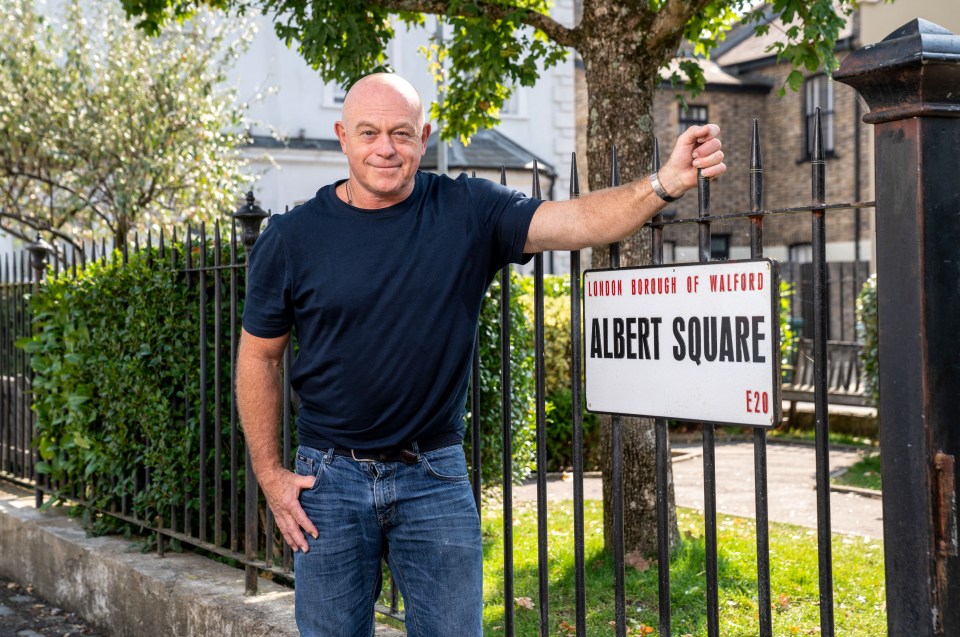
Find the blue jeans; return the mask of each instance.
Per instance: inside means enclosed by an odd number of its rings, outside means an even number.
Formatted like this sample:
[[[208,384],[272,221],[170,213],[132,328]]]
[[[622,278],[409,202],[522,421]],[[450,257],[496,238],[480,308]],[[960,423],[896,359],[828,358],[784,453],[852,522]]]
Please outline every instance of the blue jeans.
[[[356,461],[352,458],[301,446],[296,456],[296,473],[316,477],[313,488],[301,492],[300,503],[320,533],[316,541],[308,535],[309,552],[295,552],[295,616],[303,637],[370,637],[373,632],[373,608],[381,588],[381,560],[385,557],[404,600],[408,637],[480,637],[482,633],[482,550],[479,520],[470,485],[462,445],[455,445],[419,454],[417,463]]]

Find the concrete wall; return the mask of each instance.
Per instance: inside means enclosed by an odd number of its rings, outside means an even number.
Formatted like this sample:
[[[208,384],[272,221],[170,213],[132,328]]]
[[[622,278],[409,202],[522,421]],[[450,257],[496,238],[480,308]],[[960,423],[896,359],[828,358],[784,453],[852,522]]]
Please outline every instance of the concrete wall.
[[[38,511],[33,508],[33,494],[0,483],[0,576],[15,581],[32,584],[39,595],[62,607],[78,613],[87,620],[120,637],[178,637],[199,636],[238,637],[270,635],[280,637],[298,635],[293,618],[293,591],[265,580],[260,581],[262,594],[254,597],[244,597],[244,572],[191,554],[168,553],[163,559],[152,553],[142,553],[134,543],[115,537],[88,538],[76,521],[66,516],[62,510]]]

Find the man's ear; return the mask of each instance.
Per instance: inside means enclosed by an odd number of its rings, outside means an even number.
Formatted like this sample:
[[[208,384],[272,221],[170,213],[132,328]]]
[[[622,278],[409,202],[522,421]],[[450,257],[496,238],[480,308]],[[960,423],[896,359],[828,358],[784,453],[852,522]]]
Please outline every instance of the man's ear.
[[[346,154],[346,130],[343,122],[339,120],[335,122],[334,127],[335,134],[340,142],[341,148],[343,153]]]
[[[422,142],[422,148],[421,155],[422,157],[425,153],[428,139],[430,135],[431,131],[431,126],[429,123],[425,123],[422,132],[421,140]]]

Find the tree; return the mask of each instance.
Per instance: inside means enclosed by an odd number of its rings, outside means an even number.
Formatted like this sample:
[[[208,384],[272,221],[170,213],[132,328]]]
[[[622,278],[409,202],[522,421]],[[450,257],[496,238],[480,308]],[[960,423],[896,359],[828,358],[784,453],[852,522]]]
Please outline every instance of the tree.
[[[609,149],[616,143],[623,181],[639,178],[649,169],[653,143],[652,103],[662,70],[676,56],[682,42],[691,42],[695,55],[707,55],[728,30],[743,19],[762,32],[769,29],[770,18],[779,17],[787,27],[774,51],[791,64],[811,70],[835,67],[834,46],[839,31],[856,0],[770,0],[755,7],[751,0],[582,0],[582,16],[575,26],[562,25],[548,15],[548,0],[121,0],[129,15],[140,17],[140,26],[153,33],[169,20],[190,15],[201,5],[240,11],[255,5],[273,17],[277,34],[300,52],[325,80],[347,84],[366,72],[385,69],[384,48],[394,34],[392,19],[411,24],[423,24],[425,14],[443,15],[452,28],[452,41],[435,43],[429,52],[438,78],[445,81],[442,103],[433,105],[431,116],[443,124],[443,138],[468,137],[479,127],[494,124],[512,86],[533,86],[540,70],[562,61],[568,47],[576,50],[584,62],[588,90],[588,163],[591,190],[607,186],[601,167],[608,164]],[[625,550],[655,554],[656,545],[654,436],[650,422],[625,421]],[[649,234],[638,233],[621,244],[622,265],[644,264],[650,255]],[[683,59],[674,80],[693,93],[704,88],[704,77],[695,58]],[[606,250],[594,250],[594,264],[606,266]],[[803,80],[799,70],[787,79],[795,90]],[[445,75],[439,62],[447,64]]]
[[[232,92],[222,84],[226,71],[250,38],[209,18],[193,20],[165,31],[160,38],[148,38],[123,16],[118,6],[99,4],[96,10],[84,10],[79,2],[70,3],[55,23],[36,11],[31,0],[11,0],[0,23],[0,229],[28,241],[38,232],[50,233],[79,247],[82,241],[109,235],[122,244],[130,230],[156,228],[175,222],[207,220],[233,208],[233,197],[247,181],[238,151],[242,138],[229,129],[239,130],[242,112]]]

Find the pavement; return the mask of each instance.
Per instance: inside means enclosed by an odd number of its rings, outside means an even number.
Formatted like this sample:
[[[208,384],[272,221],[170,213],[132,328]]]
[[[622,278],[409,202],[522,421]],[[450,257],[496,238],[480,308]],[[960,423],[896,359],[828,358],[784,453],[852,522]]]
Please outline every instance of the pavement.
[[[770,521],[795,524],[810,528],[817,528],[817,507],[815,449],[810,445],[767,443],[768,516]],[[716,499],[718,513],[755,518],[754,447],[751,442],[717,442],[715,450]],[[882,499],[857,493],[831,491],[830,500],[832,532],[882,538]],[[672,444],[675,497],[677,505],[704,511],[704,501],[702,445],[698,443]],[[548,476],[547,497],[553,500],[571,500],[573,496],[573,483],[568,474]],[[850,448],[834,448],[829,453],[830,473],[836,473],[854,464],[861,458],[862,451]],[[584,480],[584,498],[597,500],[602,499],[602,483],[599,473],[589,473]],[[536,501],[536,482],[531,481],[513,488],[514,501]]]
[[[0,482],[0,637],[49,637],[118,635],[155,636],[230,635],[240,637],[268,634],[279,636],[297,634],[292,622],[292,591],[261,579],[262,596],[243,598],[242,572],[195,555],[168,553],[166,558],[141,553],[121,538],[87,538],[75,521],[55,510],[34,510],[32,493]],[[768,510],[770,520],[817,528],[814,447],[770,443],[767,450],[768,480]],[[723,442],[716,445],[717,511],[752,518],[755,512],[753,443],[749,442]],[[831,492],[832,532],[882,538],[882,500],[857,494]],[[703,478],[702,449],[698,443],[673,444],[676,504],[703,510]],[[548,498],[554,500],[572,499],[573,481],[558,474],[548,477]],[[840,470],[858,461],[861,451],[836,448],[830,452],[830,471]],[[598,473],[587,474],[583,486],[586,499],[602,499],[602,483]],[[537,488],[533,482],[513,488],[515,501],[535,501]],[[378,625],[378,637],[397,637],[404,633]]]
[[[64,610],[36,596],[32,586],[24,586],[0,578],[0,637],[106,637],[106,634],[86,622],[75,613]]]

